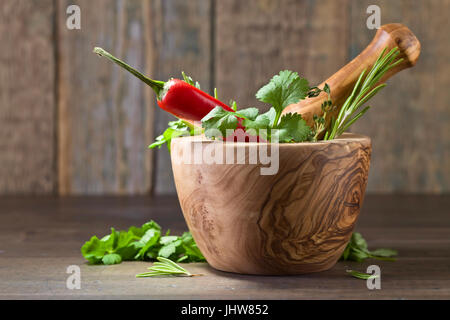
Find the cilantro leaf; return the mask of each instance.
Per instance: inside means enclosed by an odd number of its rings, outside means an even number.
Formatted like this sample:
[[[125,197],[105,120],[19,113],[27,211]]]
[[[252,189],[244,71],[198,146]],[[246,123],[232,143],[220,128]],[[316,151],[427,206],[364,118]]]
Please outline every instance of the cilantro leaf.
[[[301,142],[309,140],[312,136],[312,131],[311,129],[302,118],[300,114],[296,113],[289,113],[281,117],[279,124],[275,126],[275,129],[278,129],[278,134],[279,142]]]
[[[117,245],[115,252],[121,256],[122,260],[132,260],[138,252],[139,248],[139,247],[135,245],[135,242],[141,238],[137,236],[133,233],[133,231],[128,230],[130,231],[120,231],[119,233]]]
[[[252,135],[261,135],[260,130],[262,129],[269,130],[271,127],[274,121],[276,114],[275,110],[272,106],[269,111],[263,114],[257,115],[254,119],[248,118],[244,119],[242,123],[248,133]],[[262,137],[266,139],[269,132],[267,132],[264,136],[265,137]]]
[[[370,251],[371,256],[380,257],[392,257],[397,255],[398,253],[397,251],[392,249],[381,248],[373,251]]]
[[[185,74],[183,70],[182,73],[182,75],[185,82],[199,89],[201,89],[200,85],[198,81],[194,81],[191,77]]]
[[[181,237],[186,256],[188,257],[190,261],[195,261],[200,262],[205,261],[205,259],[203,255],[197,246],[190,232],[185,232]]]
[[[257,108],[252,107],[252,108],[241,109],[241,110],[234,112],[236,113],[231,113],[234,114],[236,116],[246,119],[251,120],[255,120],[259,113],[259,111]]]
[[[156,148],[156,147],[161,148],[162,145],[166,144],[170,153],[170,149],[171,139],[182,136],[191,136],[195,134],[194,128],[189,126],[186,122],[181,119],[177,121],[172,121],[168,123],[169,127],[160,135],[159,135],[151,145],[149,145],[150,150]]]
[[[122,259],[122,258],[119,254],[115,253],[111,253],[106,255],[102,258],[102,260],[103,264],[108,265],[117,264],[121,263]]]
[[[360,233],[356,232],[352,234],[351,242],[352,241],[353,243],[355,248],[359,248],[361,250],[367,250],[368,246],[366,241],[362,236]]]
[[[182,243],[183,242],[179,239],[176,240],[167,244],[162,247],[161,248],[158,253],[158,256],[161,256],[165,258],[168,258],[177,253],[178,250]]]
[[[226,137],[227,130],[236,130],[238,123],[238,119],[235,113],[230,111],[225,110],[219,106],[217,106],[208,113],[202,120],[202,126],[205,130],[205,136],[212,139],[215,138]]]
[[[106,250],[110,252],[112,252],[115,248],[117,244],[118,238],[118,232],[113,228],[111,228],[111,234],[107,235],[100,240],[103,242],[104,242]]]
[[[157,243],[160,237],[160,230],[159,230],[155,228],[150,228],[152,229],[147,230],[143,237],[139,241],[139,245],[141,245],[141,248],[135,257],[135,259],[139,260],[143,260],[145,256],[145,255],[150,248]]]
[[[361,262],[366,259],[371,258],[381,260],[393,261],[396,259],[392,258],[398,254],[396,250],[388,249],[377,249],[373,251],[369,251],[367,243],[360,233],[354,232],[342,255],[340,260]]]
[[[81,252],[85,259],[89,261],[90,264],[97,264],[101,262],[104,255],[107,253],[106,244],[100,240],[97,236],[92,236],[91,239],[84,244],[81,249]]]
[[[126,260],[142,260],[155,259],[158,257],[162,257],[170,259],[174,261],[195,262],[205,261],[205,259],[196,245],[190,232],[186,232],[181,236],[171,236],[168,230],[165,235],[161,237],[161,228],[155,221],[151,221],[144,224],[140,227],[131,226],[128,230],[117,231],[111,227],[111,233],[100,239],[95,235],[81,247],[81,254],[88,260],[90,264],[116,264]]]
[[[282,110],[289,105],[297,102],[306,97],[309,90],[309,85],[307,80],[299,76],[297,72],[285,70],[274,76],[267,85],[263,86],[256,94],[256,98],[262,102],[270,104],[274,107],[277,114],[281,114]]]
[[[171,243],[175,241],[180,237],[176,236],[170,236],[166,235],[166,236],[161,237],[160,242],[161,245],[165,245]]]

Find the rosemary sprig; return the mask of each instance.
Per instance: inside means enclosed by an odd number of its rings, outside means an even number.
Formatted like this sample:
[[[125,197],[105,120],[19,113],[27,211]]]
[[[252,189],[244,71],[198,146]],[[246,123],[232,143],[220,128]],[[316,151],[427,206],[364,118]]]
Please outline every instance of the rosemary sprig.
[[[330,127],[325,134],[324,140],[331,140],[342,134],[344,132],[356,121],[364,115],[370,108],[370,106],[362,108],[363,104],[367,102],[371,98],[380,90],[387,85],[383,83],[376,86],[376,85],[386,72],[398,65],[403,59],[397,59],[400,52],[396,46],[390,52],[385,55],[386,49],[384,49],[370,71],[366,74],[366,69],[361,73],[355,85],[351,94],[347,99],[340,110],[338,115],[335,119],[331,119]]]
[[[356,278],[365,280],[370,279],[378,278],[380,276],[378,275],[368,274],[366,273],[353,270],[346,270],[346,272],[350,274],[352,276]]]
[[[201,274],[192,274],[188,271],[179,265],[172,261],[166,258],[160,257],[156,257],[159,262],[155,262],[152,267],[148,268],[149,272],[142,273],[136,275],[137,278],[157,276],[184,276],[189,277],[203,275]]]

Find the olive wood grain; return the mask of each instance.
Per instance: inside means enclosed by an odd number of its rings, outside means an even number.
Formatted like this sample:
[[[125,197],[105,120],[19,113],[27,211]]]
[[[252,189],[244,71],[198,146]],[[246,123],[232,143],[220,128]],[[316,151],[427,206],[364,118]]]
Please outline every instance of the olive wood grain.
[[[344,134],[338,139],[313,143],[279,144],[279,171],[273,175],[261,175],[260,168],[268,165],[248,163],[248,146],[270,147],[269,143],[224,143],[208,140],[198,136],[172,139],[172,165],[178,196],[186,222],[198,246],[212,267],[225,271],[248,274],[299,274],[327,270],[336,263],[343,251],[352,233],[363,201],[368,175],[372,143],[368,137],[352,134]],[[245,164],[188,164],[178,161],[188,153],[193,157],[194,144],[200,152],[217,143],[221,143],[223,154],[245,149]]]
[[[322,89],[326,82],[330,87],[331,91],[331,99],[337,108],[336,112],[341,108],[346,99],[350,94],[359,76],[364,69],[369,70],[376,61],[378,57],[385,48],[389,51],[395,47],[398,47],[400,51],[399,57],[404,59],[399,65],[389,71],[379,82],[383,82],[395,74],[404,69],[414,66],[419,58],[421,45],[419,41],[410,29],[403,25],[398,23],[394,23],[381,26],[371,43],[354,59],[325,81],[318,86]],[[283,113],[300,113],[311,127],[314,123],[313,118],[314,114],[321,116],[323,112],[321,108],[322,103],[326,100],[327,94],[322,92],[319,96],[303,100],[284,109]]]

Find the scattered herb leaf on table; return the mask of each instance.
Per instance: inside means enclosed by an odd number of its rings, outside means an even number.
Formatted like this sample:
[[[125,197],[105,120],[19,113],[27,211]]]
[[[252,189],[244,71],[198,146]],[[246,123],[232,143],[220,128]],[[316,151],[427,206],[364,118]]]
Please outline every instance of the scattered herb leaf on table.
[[[379,277],[379,275],[375,275],[366,273],[353,270],[347,270],[346,272],[350,274],[352,276],[356,278],[365,280],[377,278]]]
[[[139,227],[132,226],[127,230],[117,231],[111,227],[111,233],[100,239],[95,235],[81,247],[81,252],[85,259],[91,264],[116,264],[122,261],[133,260],[152,260],[158,257],[166,258],[178,262],[202,262],[206,261],[189,232],[185,232],[180,236],[171,236],[168,231],[164,236],[161,236],[161,228],[155,221],[150,221]]]
[[[185,276],[190,277],[203,275],[201,274],[192,274],[184,268],[172,261],[168,259],[161,257],[156,257],[159,262],[155,262],[152,267],[149,267],[150,272],[147,272],[136,275],[136,277],[140,278],[144,277],[163,276]]]
[[[372,251],[368,250],[368,246],[366,241],[359,232],[354,232],[341,257],[341,260],[348,261],[352,261],[361,262],[368,258],[371,258],[380,260],[395,261],[393,257],[398,254],[396,250],[388,249],[377,249]]]

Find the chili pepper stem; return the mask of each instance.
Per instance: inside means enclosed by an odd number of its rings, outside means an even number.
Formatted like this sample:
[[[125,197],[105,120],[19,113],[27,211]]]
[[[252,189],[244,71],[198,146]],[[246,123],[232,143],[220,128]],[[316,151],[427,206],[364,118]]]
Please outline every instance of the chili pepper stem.
[[[147,77],[138,71],[121,60],[117,58],[105,50],[96,46],[92,51],[100,56],[105,57],[112,61],[121,67],[125,69],[141,80],[152,88],[156,93],[159,99],[160,94],[164,87],[165,82],[151,79]]]

